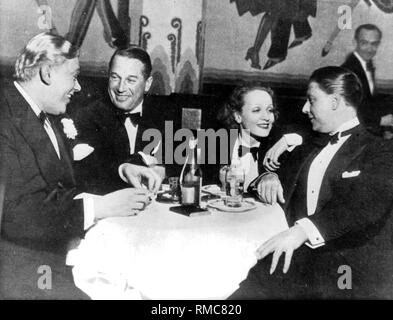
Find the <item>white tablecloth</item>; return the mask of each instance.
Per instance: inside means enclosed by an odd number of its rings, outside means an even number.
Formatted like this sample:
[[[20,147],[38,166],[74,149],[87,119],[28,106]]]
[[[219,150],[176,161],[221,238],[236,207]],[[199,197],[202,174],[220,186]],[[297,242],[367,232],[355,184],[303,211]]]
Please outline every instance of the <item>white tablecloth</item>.
[[[68,263],[74,266],[73,271],[75,284],[93,299],[225,299],[238,288],[239,283],[245,279],[250,268],[256,264],[255,250],[261,244],[275,234],[286,229],[287,225],[283,211],[279,206],[268,206],[258,203],[257,208],[249,212],[235,213],[214,211],[209,215],[193,217],[188,217],[169,211],[172,205],[160,203],[154,201],[147,209],[136,216],[121,218],[109,218],[101,221],[89,231],[77,250],[69,254]]]

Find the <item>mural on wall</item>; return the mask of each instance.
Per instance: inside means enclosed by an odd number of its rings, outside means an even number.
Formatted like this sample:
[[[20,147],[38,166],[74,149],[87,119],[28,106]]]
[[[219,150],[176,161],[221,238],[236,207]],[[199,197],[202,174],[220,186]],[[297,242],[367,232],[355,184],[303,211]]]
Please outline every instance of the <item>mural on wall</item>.
[[[195,52],[190,54],[190,48],[186,48],[187,52],[183,52],[182,43],[184,37],[183,32],[183,18],[176,16],[172,17],[169,21],[171,31],[165,35],[163,29],[154,28],[154,24],[158,22],[156,15],[149,16],[149,10],[143,10],[143,14],[138,17],[139,23],[138,37],[136,44],[149,52],[152,56],[152,62],[153,68],[152,73],[154,81],[150,91],[151,94],[170,94],[171,92],[192,93],[197,93],[199,89],[199,81],[198,76],[199,72],[196,68],[201,60],[201,21],[199,20],[194,31],[195,35],[187,34],[196,42],[195,47]],[[88,30],[90,22],[95,11],[97,11],[104,28],[104,38],[106,43],[112,48],[121,48],[126,46],[131,42],[129,26],[130,27],[129,16],[124,14],[124,10],[129,10],[130,1],[126,0],[118,0],[118,17],[114,14],[110,0],[79,0],[75,4],[72,14],[68,33],[66,34],[66,38],[76,45],[81,46]],[[150,40],[158,39],[162,39],[158,45]],[[125,22],[121,23],[121,15]],[[164,16],[160,15],[159,19],[162,20]],[[168,49],[163,51],[163,46]],[[158,56],[152,55],[153,51]],[[167,42],[163,43],[165,37]],[[201,6],[197,8],[201,11]]]
[[[376,6],[381,10],[386,13],[393,13],[393,0],[363,0],[367,5],[369,7],[373,6],[371,5],[373,4],[369,1],[373,1]],[[341,31],[342,29],[337,25],[324,46],[321,53],[322,57],[325,57],[330,51],[334,43],[334,41]],[[352,10],[356,8],[361,0],[351,0],[351,1],[348,5],[348,7]]]
[[[281,62],[286,58],[289,49],[293,48],[300,45],[312,36],[312,29],[308,21],[309,16],[315,17],[317,8],[316,0],[277,0],[273,1],[269,0],[230,0],[231,3],[235,2],[240,17],[248,11],[253,17],[263,12],[253,46],[248,49],[246,54],[245,59],[251,61],[251,67],[257,69],[261,69],[259,54],[261,48],[265,40],[269,33],[271,34],[271,45],[267,55],[268,59],[263,69],[268,69]],[[292,25],[294,30],[295,38],[292,43],[288,46]]]
[[[144,49],[145,50],[147,50],[148,42],[148,41],[151,37],[151,33],[149,32],[144,32],[143,29],[148,26],[149,22],[149,20],[147,16],[141,15],[139,20],[140,24],[139,31],[139,40],[138,45]]]
[[[205,48],[203,59],[202,87],[208,92],[221,85],[231,86],[246,82],[256,81],[275,86],[286,88],[288,87],[302,89],[311,73],[317,68],[329,65],[341,65],[349,54],[355,49],[354,34],[357,27],[362,24],[375,24],[381,29],[383,36],[374,62],[376,70],[375,76],[378,88],[386,92],[393,87],[393,57],[391,53],[393,46],[393,38],[389,36],[393,26],[393,0],[276,0],[272,1],[258,0],[228,0],[224,6],[221,0],[208,0],[206,14]]]
[[[106,43],[113,48],[117,48],[126,47],[129,43],[129,32],[123,29],[118,19],[113,11],[113,9],[109,0],[78,0],[75,5],[72,13],[69,30],[65,37],[73,44],[79,47],[81,46],[88,30],[93,14],[96,9],[103,25],[104,31],[103,35]],[[119,1],[119,4],[122,6],[122,10],[128,10],[128,1]],[[127,19],[128,15],[125,16],[126,23],[129,23]]]
[[[0,43],[0,65],[4,73],[11,73],[15,59],[20,49],[28,39],[41,32],[49,32],[64,36],[74,44],[82,48],[80,58],[83,74],[99,77],[106,77],[108,61],[116,49],[132,44],[141,46],[150,54],[153,66],[153,84],[151,92],[155,94],[171,94],[172,92],[199,93],[200,73],[204,59],[204,46],[202,16],[202,11],[205,0],[88,0],[0,0]]]

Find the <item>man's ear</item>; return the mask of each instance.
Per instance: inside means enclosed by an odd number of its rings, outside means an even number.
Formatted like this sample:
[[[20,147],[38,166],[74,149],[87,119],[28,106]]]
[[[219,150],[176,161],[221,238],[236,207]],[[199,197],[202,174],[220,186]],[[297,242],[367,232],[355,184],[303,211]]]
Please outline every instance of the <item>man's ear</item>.
[[[342,98],[341,96],[337,94],[333,94],[332,97],[332,110],[337,110],[339,106],[342,102]]]
[[[353,37],[352,42],[353,46],[355,49],[356,50],[358,46],[358,41],[354,38]]]
[[[151,76],[146,80],[145,87],[145,92],[148,92],[149,91],[153,81],[153,77]]]
[[[44,65],[40,67],[39,72],[40,78],[43,83],[47,85],[50,85],[51,83],[51,70],[50,66],[46,65]]]

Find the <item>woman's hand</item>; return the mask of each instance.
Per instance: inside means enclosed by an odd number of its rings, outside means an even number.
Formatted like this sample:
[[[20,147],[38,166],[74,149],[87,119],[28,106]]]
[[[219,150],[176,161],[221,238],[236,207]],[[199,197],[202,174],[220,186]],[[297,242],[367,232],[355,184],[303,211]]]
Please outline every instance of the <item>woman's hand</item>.
[[[270,204],[276,204],[277,202],[286,203],[283,195],[283,189],[280,181],[276,173],[267,173],[262,177],[257,186],[258,195],[260,200],[265,203]]]
[[[281,155],[287,150],[289,146],[288,147],[287,141],[284,136],[274,144],[267,152],[264,159],[263,164],[266,169],[270,171],[275,171],[280,168],[280,163],[278,160]]]

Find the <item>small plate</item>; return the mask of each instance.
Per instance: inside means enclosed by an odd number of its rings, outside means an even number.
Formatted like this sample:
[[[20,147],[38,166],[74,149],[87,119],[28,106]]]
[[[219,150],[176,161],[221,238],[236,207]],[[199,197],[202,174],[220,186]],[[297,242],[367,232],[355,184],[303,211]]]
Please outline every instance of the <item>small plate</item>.
[[[244,212],[252,210],[256,208],[257,204],[253,201],[247,200],[243,200],[242,205],[239,207],[227,207],[222,199],[218,199],[216,200],[212,200],[207,203],[207,206],[220,211],[231,212]]]
[[[206,193],[213,195],[220,196],[224,196],[225,194],[225,192],[221,191],[220,187],[218,185],[214,184],[210,185],[208,185],[202,186],[201,190]]]

